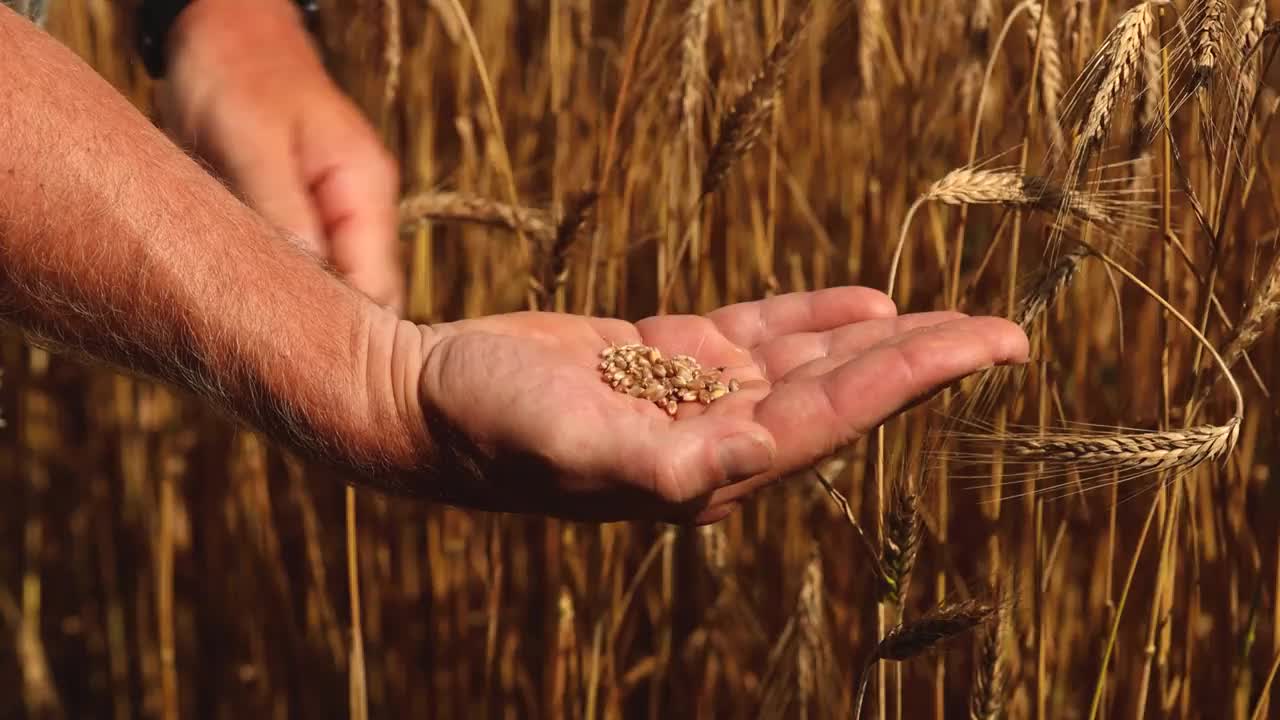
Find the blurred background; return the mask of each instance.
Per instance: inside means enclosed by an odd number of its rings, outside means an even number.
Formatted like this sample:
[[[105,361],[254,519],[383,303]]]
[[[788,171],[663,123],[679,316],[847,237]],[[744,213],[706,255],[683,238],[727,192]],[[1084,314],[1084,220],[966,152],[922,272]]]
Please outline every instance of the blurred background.
[[[869,537],[865,543],[812,472],[785,481],[712,529],[577,524],[464,512],[358,492],[349,517],[342,479],[318,473],[172,390],[53,357],[12,334],[0,336],[0,416],[0,718],[345,717],[847,717],[878,636],[942,603],[1006,597],[1003,619],[922,656],[873,670],[865,717],[1269,717],[1270,678],[1280,654],[1276,391],[1280,384],[1276,336],[1267,327],[1235,371],[1247,400],[1239,448],[1225,461],[1111,486],[1062,471],[1082,492],[1033,494],[1037,474],[1002,478],[999,462],[937,461],[937,427],[960,406],[949,395],[888,425],[883,463],[867,439],[819,466]],[[655,312],[665,292],[673,311],[696,311],[776,293],[850,283],[885,288],[895,242],[910,204],[948,171],[978,162],[1053,176],[1054,87],[1043,71],[1049,31],[1060,68],[1059,101],[1131,0],[863,0],[815,3],[754,147],[737,153],[715,192],[698,202],[704,167],[732,110],[801,12],[800,0],[332,0],[321,2],[317,32],[332,74],[364,109],[403,163],[403,244],[412,318],[426,323],[538,306],[635,319]],[[1160,97],[1156,78],[1138,78],[1094,171],[1126,194],[1133,220],[1104,234],[1125,265],[1196,320],[1206,303],[1205,274],[1213,267],[1222,316],[1237,322],[1257,306],[1276,255],[1278,145],[1268,140],[1278,72],[1268,71],[1236,163],[1224,162],[1197,101],[1184,104],[1172,123],[1186,183],[1212,202],[1220,173],[1239,174],[1219,253],[1201,229],[1180,180],[1162,205],[1163,152],[1134,130],[1133,116]],[[1181,427],[1183,407],[1212,373],[1191,336],[1131,284],[1096,263],[1085,267],[1035,326],[1035,360],[1024,383],[978,420],[1044,427],[1072,422],[1142,428]],[[920,210],[907,234],[895,296],[903,309],[1006,313],[1043,270],[1051,219],[998,207],[933,204]],[[148,113],[155,90],[134,54],[128,2],[70,0],[53,4],[47,28]],[[882,536],[897,496],[919,492],[917,554],[896,592],[886,592],[873,567],[895,555]],[[575,196],[598,190],[589,220],[560,252],[564,271],[546,272],[547,235]],[[466,33],[471,24],[506,133],[498,137]],[[1223,423],[1232,405],[1220,386],[1200,418]],[[1228,2],[1228,37],[1247,6],[1266,11],[1267,2]],[[1180,0],[1159,21],[1168,38],[1189,8]],[[1235,67],[1263,67],[1275,40],[1249,60],[1235,52]],[[1220,346],[1232,333],[1216,312],[1207,333]],[[512,198],[501,171],[509,152],[518,197]]]

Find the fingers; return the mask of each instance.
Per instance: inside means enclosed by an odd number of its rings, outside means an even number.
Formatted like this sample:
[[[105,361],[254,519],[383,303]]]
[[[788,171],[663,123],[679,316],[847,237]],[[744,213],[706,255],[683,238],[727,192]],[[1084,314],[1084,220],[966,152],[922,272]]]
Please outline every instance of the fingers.
[[[745,419],[702,416],[676,422],[638,414],[624,422],[589,429],[602,437],[590,443],[595,452],[583,453],[583,447],[556,452],[571,466],[578,465],[586,477],[612,478],[612,482],[645,490],[679,514],[687,513],[687,506],[719,489],[741,482],[765,472],[774,464],[776,446],[770,433],[763,427]]]
[[[738,304],[719,309],[708,316],[721,332],[732,342],[742,347],[753,348],[776,338],[797,333],[820,332],[863,321],[892,317],[897,313],[893,302],[881,292],[863,287],[844,287],[810,292],[788,294],[764,300]]]
[[[764,377],[774,383],[816,361],[842,362],[853,355],[890,338],[919,329],[964,318],[963,314],[955,312],[930,312],[861,322],[827,332],[794,334],[778,338],[762,345],[753,352],[753,356]]]
[[[398,172],[394,162],[368,130],[360,127],[354,130],[320,131],[313,136],[304,131],[304,151],[311,154],[304,159],[304,170],[330,249],[330,258],[335,267],[358,289],[380,304],[403,311],[405,289],[400,257],[396,203],[399,186]]]
[[[799,470],[870,431],[894,415],[937,390],[976,371],[999,364],[1024,362],[1028,353],[1028,341],[1020,329],[1005,320],[990,318],[968,318],[926,327],[886,341],[820,375],[777,384],[756,408],[755,420],[770,431],[778,445],[775,464],[768,475],[714,492],[708,508],[743,497],[773,478]]]
[[[327,258],[320,219],[300,173],[297,159],[291,152],[293,144],[285,131],[248,133],[237,144],[220,147],[216,160],[221,169],[246,202],[271,223],[288,234],[308,251],[323,259]]]

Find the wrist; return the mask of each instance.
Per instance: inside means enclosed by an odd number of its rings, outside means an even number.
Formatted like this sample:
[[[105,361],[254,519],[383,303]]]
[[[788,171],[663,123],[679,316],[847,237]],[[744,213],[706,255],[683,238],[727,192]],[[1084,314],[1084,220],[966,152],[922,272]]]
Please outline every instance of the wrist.
[[[271,57],[285,60],[303,57],[320,64],[308,31],[308,17],[298,0],[189,0],[158,41],[163,45],[163,57],[166,64],[173,65],[194,54],[206,68],[230,64],[261,55],[264,48],[270,48]]]
[[[361,324],[364,329],[363,350],[354,354],[354,372],[363,408],[354,416],[363,418],[349,432],[357,444],[365,449],[364,453],[382,463],[392,482],[398,482],[396,476],[413,476],[432,466],[435,449],[428,427],[420,392],[421,377],[427,358],[438,338],[431,328],[403,320],[387,309],[368,302],[364,308]]]

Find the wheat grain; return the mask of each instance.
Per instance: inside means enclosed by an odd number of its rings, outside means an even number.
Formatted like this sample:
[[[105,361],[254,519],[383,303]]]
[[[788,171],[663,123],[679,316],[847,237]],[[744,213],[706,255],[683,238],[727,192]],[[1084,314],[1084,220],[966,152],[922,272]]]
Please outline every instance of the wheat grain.
[[[652,402],[672,416],[676,415],[679,403],[699,403],[706,405],[740,389],[739,381],[732,379],[726,383],[722,377],[725,368],[705,370],[694,357],[679,354],[667,359],[658,348],[639,344],[629,344],[621,346],[611,345],[603,350],[598,368],[604,381],[616,391]]]

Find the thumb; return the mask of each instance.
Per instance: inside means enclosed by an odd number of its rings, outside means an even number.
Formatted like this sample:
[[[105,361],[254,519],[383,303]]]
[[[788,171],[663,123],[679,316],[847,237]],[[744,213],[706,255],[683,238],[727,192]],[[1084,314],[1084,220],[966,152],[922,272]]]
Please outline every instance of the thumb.
[[[615,447],[606,449],[605,457],[612,456],[626,484],[650,490],[662,501],[678,505],[702,498],[720,488],[767,473],[773,465],[776,449],[773,437],[764,427],[748,421],[704,414],[676,422],[664,421],[665,427],[654,429],[652,420],[637,417],[635,422],[647,425],[649,432],[640,427],[613,435]]]

